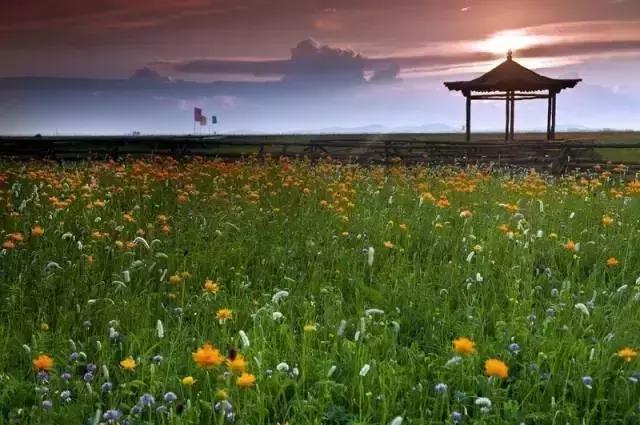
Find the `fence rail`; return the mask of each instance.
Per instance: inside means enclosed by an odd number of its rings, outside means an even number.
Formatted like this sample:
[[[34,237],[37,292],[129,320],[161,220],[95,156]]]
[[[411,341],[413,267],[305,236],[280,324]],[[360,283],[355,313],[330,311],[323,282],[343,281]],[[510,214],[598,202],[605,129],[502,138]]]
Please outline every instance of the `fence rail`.
[[[354,161],[365,163],[388,163],[398,159],[406,163],[445,164],[463,164],[486,163],[532,167],[558,173],[577,168],[585,168],[607,164],[607,153],[616,152],[615,157],[627,158],[621,162],[633,170],[640,170],[640,142],[617,143],[592,140],[567,140],[550,142],[538,140],[508,142],[492,140],[467,142],[448,140],[425,140],[407,135],[327,136],[157,136],[105,137],[0,137],[0,157],[22,160],[34,158],[48,158],[59,160],[103,159],[130,156],[163,155],[217,157],[228,161],[249,156],[263,157],[267,156],[308,157],[312,159],[330,157],[337,160]]]

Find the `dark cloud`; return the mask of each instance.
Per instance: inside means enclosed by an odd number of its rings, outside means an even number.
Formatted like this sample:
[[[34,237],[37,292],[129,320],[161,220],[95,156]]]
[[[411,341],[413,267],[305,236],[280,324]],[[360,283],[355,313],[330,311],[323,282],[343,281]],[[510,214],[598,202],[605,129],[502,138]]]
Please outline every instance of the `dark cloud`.
[[[300,42],[291,51],[291,58],[286,68],[283,80],[293,82],[304,82],[323,81],[353,83],[364,82],[364,58],[359,54],[351,50],[321,45],[313,39],[307,39]]]

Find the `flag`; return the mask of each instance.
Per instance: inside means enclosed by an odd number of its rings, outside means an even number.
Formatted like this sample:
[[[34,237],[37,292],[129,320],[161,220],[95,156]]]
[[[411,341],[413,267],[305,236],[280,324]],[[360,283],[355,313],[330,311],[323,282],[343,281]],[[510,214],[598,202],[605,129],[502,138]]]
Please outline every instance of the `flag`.
[[[206,126],[207,124],[207,117],[203,115],[202,114],[200,121],[200,125],[202,126]]]
[[[211,117],[211,124],[216,124],[217,122],[217,118],[215,115]]]
[[[203,116],[202,113],[202,109],[197,107],[195,107],[194,110],[194,118],[195,122],[201,122]]]

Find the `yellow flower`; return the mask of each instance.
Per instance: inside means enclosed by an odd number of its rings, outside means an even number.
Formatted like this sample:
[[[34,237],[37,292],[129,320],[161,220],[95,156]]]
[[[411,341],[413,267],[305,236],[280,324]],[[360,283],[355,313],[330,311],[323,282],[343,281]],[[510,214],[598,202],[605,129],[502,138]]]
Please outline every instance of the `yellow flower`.
[[[315,323],[313,322],[308,322],[303,328],[304,332],[307,333],[313,332],[317,331],[317,327]]]
[[[621,263],[614,257],[610,257],[607,261],[607,266],[611,268],[618,266]]]
[[[401,223],[400,225],[399,223],[399,228],[401,231],[405,231],[409,229],[408,228],[407,224],[403,223]]]
[[[191,386],[193,385],[198,381],[195,379],[191,376],[187,376],[183,378],[182,377],[181,383],[186,386]]]
[[[130,356],[120,361],[120,366],[126,371],[130,371],[130,372],[134,371],[137,365],[135,360]]]
[[[217,390],[215,395],[217,400],[227,400],[229,396],[228,395],[227,391],[223,389]]]
[[[238,354],[233,359],[229,358],[227,359],[226,363],[229,369],[233,372],[239,374],[243,373],[246,371],[246,367],[247,363],[242,355]]]
[[[508,366],[502,361],[498,359],[489,359],[485,361],[484,368],[486,376],[496,376],[505,379],[508,377]]]
[[[53,362],[54,364],[53,358],[45,354],[40,354],[39,356],[32,361],[34,368],[38,370],[49,370],[53,369]]]
[[[383,244],[385,248],[392,249],[396,246],[391,242],[389,241],[385,241]]]
[[[237,386],[241,388],[248,388],[252,387],[255,383],[256,377],[252,374],[247,373],[243,373],[237,378],[236,382]]]
[[[635,350],[634,350],[630,348],[627,347],[620,349],[617,354],[618,356],[628,362],[632,361],[638,354]]]
[[[468,338],[464,337],[459,337],[453,341],[453,347],[456,352],[467,355],[475,353],[475,343]]]
[[[214,294],[220,291],[220,285],[216,282],[212,280],[207,279],[204,284],[203,287],[202,291],[206,293],[212,293]]]
[[[169,283],[175,286],[176,286],[180,285],[183,281],[183,279],[181,276],[177,275],[173,275],[169,277]]]
[[[212,368],[221,365],[224,361],[224,357],[219,353],[221,352],[209,343],[205,343],[201,348],[198,348],[196,352],[192,353],[192,357],[197,366],[201,368]]]
[[[216,318],[222,323],[223,323],[227,320],[232,319],[232,317],[233,313],[231,309],[225,308],[221,308],[223,309],[219,309],[216,313]]]
[[[604,215],[602,218],[602,225],[606,227],[607,227],[613,224],[614,223],[614,219],[611,217],[607,215]]]
[[[564,245],[564,247],[567,251],[572,252],[576,251],[576,244],[572,240],[568,240]]]

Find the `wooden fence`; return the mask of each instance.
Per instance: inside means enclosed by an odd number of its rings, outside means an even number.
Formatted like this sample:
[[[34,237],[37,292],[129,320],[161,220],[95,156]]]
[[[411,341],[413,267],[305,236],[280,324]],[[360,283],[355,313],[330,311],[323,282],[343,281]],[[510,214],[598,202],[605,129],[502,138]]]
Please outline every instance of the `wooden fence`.
[[[535,141],[475,141],[427,140],[407,135],[325,136],[143,136],[121,137],[0,137],[0,157],[22,160],[34,158],[48,158],[58,160],[104,159],[130,156],[162,155],[215,157],[230,161],[249,156],[263,157],[268,156],[307,157],[313,159],[328,157],[338,160],[366,163],[387,163],[397,160],[410,164],[471,164],[486,163],[532,167],[558,173],[577,168],[588,168],[598,165],[607,166],[608,156],[614,152],[615,164],[623,163],[632,170],[640,170],[640,142],[600,142],[593,140]]]

